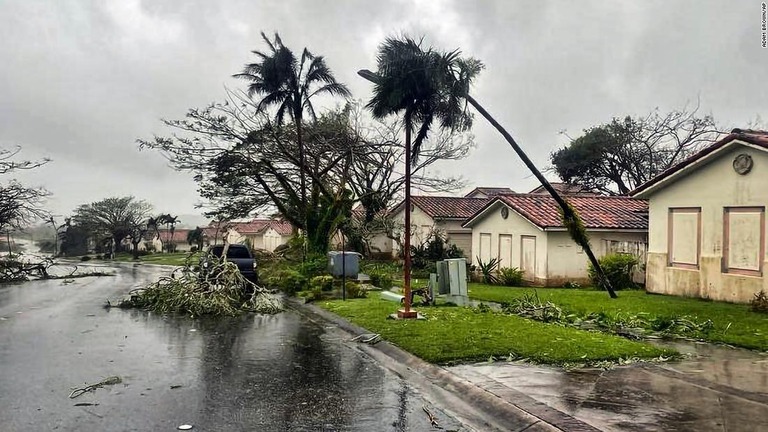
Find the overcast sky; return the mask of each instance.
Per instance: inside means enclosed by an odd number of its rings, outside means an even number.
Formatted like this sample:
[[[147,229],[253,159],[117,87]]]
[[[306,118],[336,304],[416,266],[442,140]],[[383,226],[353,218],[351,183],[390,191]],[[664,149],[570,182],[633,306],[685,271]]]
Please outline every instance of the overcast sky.
[[[199,200],[190,174],[173,172],[159,153],[138,150],[135,140],[169,133],[159,120],[182,118],[187,109],[223,99],[225,87],[240,88],[244,83],[229,77],[255,58],[249,50],[265,48],[258,33],[278,31],[286,45],[297,51],[306,46],[314,53],[324,55],[338,79],[348,85],[357,99],[368,100],[372,87],[355,73],[360,68],[375,69],[375,48],[386,36],[406,33],[425,36],[427,43],[443,49],[459,49],[487,64],[472,93],[508,129],[540,167],[547,166],[549,153],[568,142],[561,129],[576,137],[585,128],[608,121],[614,116],[642,115],[657,107],[664,111],[700,102],[702,114],[712,114],[723,127],[738,127],[756,119],[768,120],[768,50],[760,46],[761,1],[533,1],[379,1],[129,0],[0,0],[0,147],[22,146],[24,158],[50,157],[54,162],[18,177],[28,184],[47,187],[53,194],[48,206],[57,214],[68,215],[75,206],[110,196],[131,195],[148,200],[160,211],[178,214],[200,213],[193,208]],[[478,147],[468,159],[442,169],[463,173],[473,186],[506,186],[526,192],[537,184],[505,142],[479,117],[473,129]]]

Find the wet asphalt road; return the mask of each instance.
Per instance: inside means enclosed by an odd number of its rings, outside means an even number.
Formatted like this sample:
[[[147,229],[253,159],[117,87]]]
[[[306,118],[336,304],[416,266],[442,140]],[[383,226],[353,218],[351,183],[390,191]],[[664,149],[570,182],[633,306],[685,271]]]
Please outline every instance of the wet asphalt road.
[[[415,393],[406,383],[352,347],[340,330],[310,321],[292,310],[275,316],[251,315],[225,320],[201,320],[184,317],[166,317],[143,311],[102,308],[106,299],[118,299],[132,288],[160,276],[165,270],[159,267],[127,265],[117,269],[114,277],[82,278],[66,285],[61,279],[0,286],[0,432],[31,431],[172,431],[182,424],[194,424],[194,431],[435,431],[421,407],[426,406],[438,419],[442,430],[465,430],[459,423]],[[100,381],[116,374],[124,382],[70,399],[70,388]],[[75,406],[78,402],[95,405]]]

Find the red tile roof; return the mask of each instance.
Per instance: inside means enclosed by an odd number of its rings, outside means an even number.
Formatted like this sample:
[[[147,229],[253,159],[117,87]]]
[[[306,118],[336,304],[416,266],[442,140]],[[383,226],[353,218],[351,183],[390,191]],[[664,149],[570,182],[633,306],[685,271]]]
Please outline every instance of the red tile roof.
[[[648,209],[648,204],[646,200],[623,197],[596,196],[569,196],[565,199],[576,209],[587,228],[596,229],[648,229],[647,215]],[[559,228],[563,227],[558,205],[551,196],[539,194],[509,194],[496,197],[479,211],[474,214],[464,225],[468,225],[496,202],[502,202],[540,228]]]
[[[491,197],[496,196],[501,194],[516,193],[512,189],[505,187],[477,187],[470,192],[465,195],[466,198],[476,193],[481,193],[487,196],[487,197]]]
[[[420,209],[433,219],[466,219],[474,214],[489,202],[489,198],[471,198],[457,197],[435,196],[411,196],[412,204]],[[393,214],[402,209],[404,202],[402,202],[390,213]]]
[[[233,229],[239,233],[244,235],[249,234],[256,234],[264,232],[269,228],[272,228],[281,235],[286,236],[291,235],[293,231],[293,226],[289,223],[283,220],[267,219],[254,219],[247,222],[229,222],[226,229]]]
[[[281,220],[273,220],[270,225],[274,230],[283,236],[289,236],[294,232],[294,228],[289,222]]]
[[[598,195],[591,191],[580,185],[560,182],[550,182],[551,185],[558,193],[563,194],[571,195],[578,194],[585,194]],[[547,194],[549,193],[542,184],[529,192],[529,193],[534,194]]]
[[[635,196],[673,175],[699,160],[704,158],[734,141],[737,140],[768,149],[768,131],[746,130],[736,128],[732,130],[730,134],[675,165],[662,172],[655,177],[630,192],[630,196]]]

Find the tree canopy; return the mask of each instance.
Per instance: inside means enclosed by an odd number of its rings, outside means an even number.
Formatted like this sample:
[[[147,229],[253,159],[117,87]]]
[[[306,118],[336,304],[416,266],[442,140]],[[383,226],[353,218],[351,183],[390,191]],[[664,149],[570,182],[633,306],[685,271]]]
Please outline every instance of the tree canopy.
[[[0,186],[0,231],[4,231],[21,228],[37,218],[43,218],[48,214],[42,207],[43,199],[50,194],[42,188],[27,187],[13,178]],[[48,162],[48,158],[40,161],[23,161],[13,160],[20,151],[20,147],[12,150],[6,149],[0,149],[0,175],[6,175],[18,170],[34,169]]]
[[[76,208],[71,220],[71,224],[85,230],[97,241],[112,240],[115,248],[119,249],[123,240],[127,238],[136,236],[137,228],[145,226],[149,214],[152,209],[151,205],[142,200],[138,200],[131,196],[125,197],[112,197],[88,204],[81,205]]]
[[[614,118],[608,123],[586,129],[583,135],[574,139],[565,147],[552,153],[550,157],[554,170],[563,181],[581,185],[588,189],[610,194],[627,194],[638,186],[717,139],[720,133],[711,115],[697,117],[697,109],[689,110],[683,109],[673,111],[662,115],[656,110],[641,118],[626,117],[622,119]]]

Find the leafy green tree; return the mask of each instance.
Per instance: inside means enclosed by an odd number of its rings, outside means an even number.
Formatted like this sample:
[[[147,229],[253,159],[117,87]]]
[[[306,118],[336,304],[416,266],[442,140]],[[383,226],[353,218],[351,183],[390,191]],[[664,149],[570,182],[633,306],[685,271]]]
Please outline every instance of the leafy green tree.
[[[189,245],[195,245],[198,250],[202,250],[204,241],[204,232],[201,227],[197,227],[193,230],[188,231],[186,240]]]
[[[138,200],[131,196],[126,197],[113,197],[88,204],[81,205],[76,208],[72,217],[72,224],[84,228],[98,241],[109,239],[116,250],[120,250],[123,240],[131,236],[134,226],[145,223],[152,206],[143,200]]]
[[[461,101],[461,94],[454,91],[456,84],[450,75],[446,75],[452,64],[460,60],[457,52],[441,53],[428,49],[423,51],[419,43],[407,37],[401,38],[388,38],[378,49],[376,74],[362,73],[375,83],[373,96],[367,105],[377,119],[393,115],[402,115],[405,132],[405,208],[410,209],[411,179],[411,164],[417,161],[423,143],[426,139],[435,121],[439,121],[439,128],[454,130],[462,130],[471,126],[471,118],[465,110]],[[411,234],[410,211],[405,210],[404,259],[405,314],[410,313],[410,275],[411,267],[410,240]],[[415,130],[416,136],[412,143],[411,136]],[[466,78],[471,81],[472,75]]]
[[[305,219],[310,216],[307,205],[306,167],[303,128],[303,122],[305,110],[313,120],[317,120],[312,100],[315,96],[328,95],[348,98],[351,94],[345,85],[338,82],[326,64],[323,56],[315,56],[305,47],[299,60],[291,49],[283,45],[281,38],[276,32],[272,41],[262,32],[262,38],[269,48],[269,52],[252,51],[258,58],[257,62],[246,65],[241,73],[233,76],[249,81],[248,94],[250,98],[256,94],[262,96],[257,109],[264,110],[271,106],[276,106],[275,120],[280,126],[287,115],[291,118],[295,127],[298,147],[298,159],[301,201]],[[316,188],[312,186],[312,193],[316,192]],[[303,225],[309,225],[308,221]]]
[[[472,82],[484,66],[480,61],[472,58],[461,58],[458,50],[447,53],[441,53],[431,49],[423,50],[419,44],[406,37],[400,40],[387,39],[379,53],[379,71],[375,74],[367,70],[359,71],[360,75],[374,82],[378,91],[384,92],[388,90],[395,94],[402,88],[415,88],[414,92],[399,103],[397,97],[381,99],[382,104],[386,102],[399,110],[405,110],[413,98],[422,97],[424,106],[442,106],[435,101],[444,101],[448,106],[445,111],[452,114],[449,118],[460,119],[468,115],[462,110],[464,101],[472,106],[493,126],[498,130],[524,163],[550,194],[560,207],[564,225],[575,242],[582,247],[611,297],[616,296],[591,249],[586,231],[581,220],[575,210],[560,196],[513,138],[469,92]],[[398,79],[391,80],[385,77],[392,74],[391,70],[403,70]],[[421,120],[426,124],[430,124],[434,117],[422,114]],[[393,59],[384,63],[391,65],[391,69],[387,67],[382,68],[382,57]],[[406,118],[414,115],[415,110],[411,109]],[[429,109],[422,109],[421,113],[429,113]],[[428,128],[420,130],[425,136]],[[406,229],[411,225],[407,219]],[[412,61],[412,67],[405,66]],[[457,124],[467,123],[465,119]],[[436,94],[429,91],[437,89]],[[405,212],[407,218],[410,212]]]
[[[550,157],[554,170],[563,181],[581,185],[589,189],[609,194],[627,194],[634,189],[717,139],[720,134],[712,116],[697,117],[697,108],[690,111],[684,108],[661,115],[657,109],[641,119],[628,116],[623,119],[613,118],[611,122],[586,129],[583,135],[572,140],[567,146],[552,153]]]

